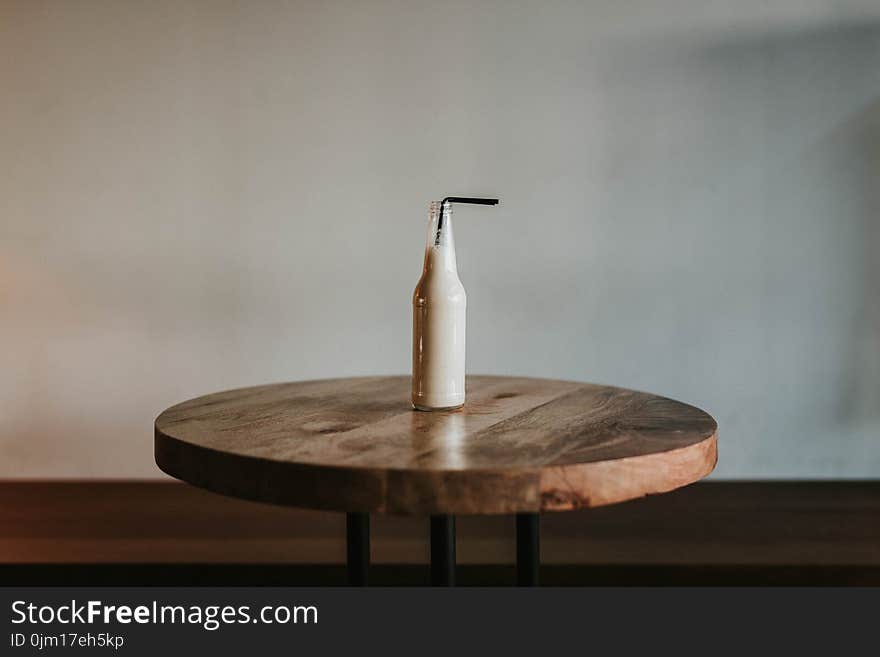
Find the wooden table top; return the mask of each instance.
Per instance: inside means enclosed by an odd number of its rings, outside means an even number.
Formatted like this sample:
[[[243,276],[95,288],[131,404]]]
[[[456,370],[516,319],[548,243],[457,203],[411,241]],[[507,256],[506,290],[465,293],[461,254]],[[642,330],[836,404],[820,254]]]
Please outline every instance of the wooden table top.
[[[164,411],[155,421],[155,458],[161,470],[188,483],[234,497],[307,508],[398,514],[485,514],[565,510],[609,504],[685,486],[711,473],[717,458],[717,425],[711,416],[696,407],[647,393],[585,383],[520,377],[468,376],[466,405],[460,410],[429,413],[410,409],[410,376],[384,376],[283,383],[221,392],[186,401]]]

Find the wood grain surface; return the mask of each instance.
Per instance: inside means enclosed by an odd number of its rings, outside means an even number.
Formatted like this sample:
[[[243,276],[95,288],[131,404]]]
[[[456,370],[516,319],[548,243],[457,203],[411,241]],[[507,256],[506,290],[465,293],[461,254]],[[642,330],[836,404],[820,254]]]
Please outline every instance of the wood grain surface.
[[[467,377],[468,400],[463,409],[428,414],[410,409],[408,376],[388,376],[284,383],[222,392],[184,402],[163,412],[155,422],[155,461],[164,472],[195,485],[235,497],[308,508],[399,514],[487,514],[571,509],[609,504],[681,487],[710,473],[716,461],[716,423],[708,414],[692,406],[646,393],[585,383],[529,378],[480,376]]]

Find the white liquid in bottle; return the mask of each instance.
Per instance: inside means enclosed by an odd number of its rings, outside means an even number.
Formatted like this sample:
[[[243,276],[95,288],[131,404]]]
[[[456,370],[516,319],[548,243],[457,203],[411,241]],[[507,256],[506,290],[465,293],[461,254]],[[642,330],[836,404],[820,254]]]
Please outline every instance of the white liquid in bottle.
[[[441,206],[441,202],[432,202],[423,272],[413,295],[413,349],[412,404],[417,410],[437,410],[457,408],[463,405],[465,400],[465,357],[466,293],[458,276],[451,220],[452,211],[449,205]]]

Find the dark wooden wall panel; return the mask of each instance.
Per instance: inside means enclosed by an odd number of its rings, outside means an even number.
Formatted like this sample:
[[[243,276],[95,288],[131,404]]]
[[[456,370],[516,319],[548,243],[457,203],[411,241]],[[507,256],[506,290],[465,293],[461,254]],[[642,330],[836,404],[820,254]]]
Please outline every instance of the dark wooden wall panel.
[[[26,583],[34,578],[51,581],[71,575],[78,582],[126,583],[164,579],[163,583],[336,583],[341,580],[345,551],[343,514],[292,509],[235,500],[173,482],[41,482],[0,481],[0,581]],[[542,555],[548,583],[646,584],[659,583],[784,583],[847,584],[880,583],[880,482],[709,482],[661,495],[608,507],[542,515]],[[428,559],[427,519],[376,516],[373,521],[373,556],[380,582],[418,584]],[[514,519],[506,517],[461,517],[459,521],[459,558],[466,576],[479,583],[504,583],[514,556]],[[410,564],[409,568],[383,568],[383,564]]]

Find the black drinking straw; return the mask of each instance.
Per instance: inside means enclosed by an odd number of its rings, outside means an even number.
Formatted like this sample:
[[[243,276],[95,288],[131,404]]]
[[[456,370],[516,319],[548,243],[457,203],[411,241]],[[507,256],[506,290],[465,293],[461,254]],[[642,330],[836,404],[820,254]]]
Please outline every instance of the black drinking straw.
[[[494,198],[486,198],[458,197],[450,196],[445,198],[441,201],[435,243],[435,245],[439,245],[440,233],[442,228],[444,207],[448,203],[460,203],[484,205],[497,205],[500,199]]]

